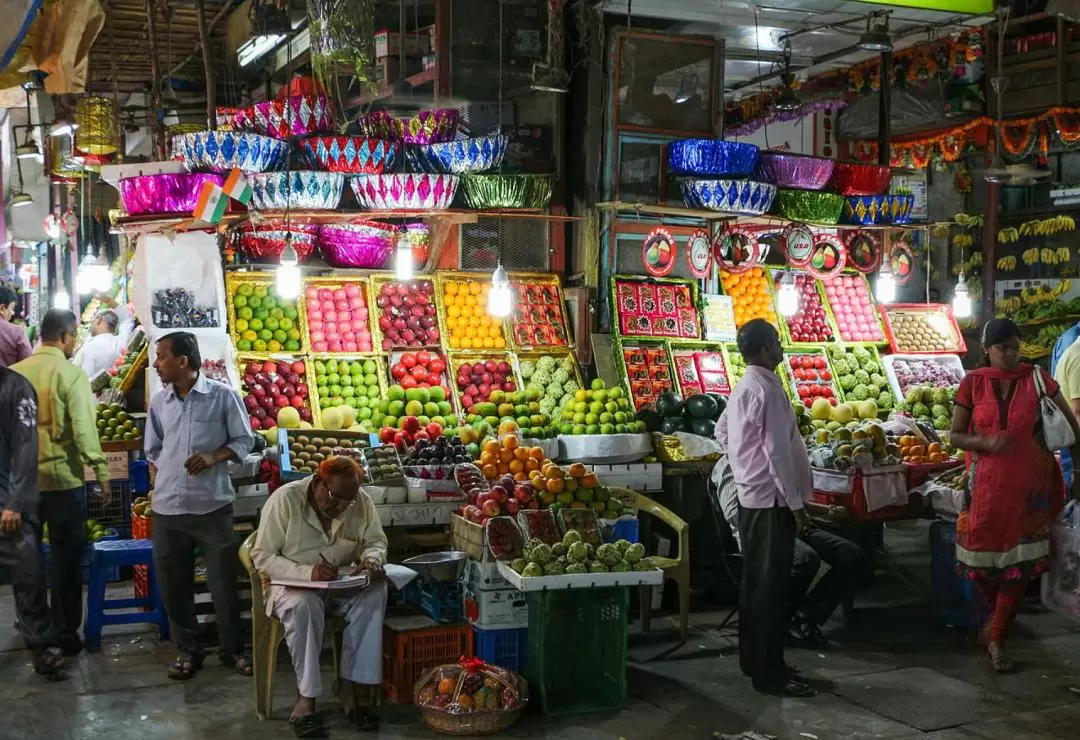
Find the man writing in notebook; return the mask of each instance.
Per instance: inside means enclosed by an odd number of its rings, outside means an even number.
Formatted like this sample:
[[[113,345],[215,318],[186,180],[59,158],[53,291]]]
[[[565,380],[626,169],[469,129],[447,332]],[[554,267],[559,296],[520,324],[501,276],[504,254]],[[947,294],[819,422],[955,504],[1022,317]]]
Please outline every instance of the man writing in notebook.
[[[382,681],[382,634],[387,595],[384,574],[388,544],[372,500],[361,489],[362,471],[353,459],[345,457],[331,457],[321,462],[315,475],[285,485],[275,491],[263,511],[260,526],[251,553],[253,564],[265,580],[331,581],[343,574],[367,572],[374,579],[370,586],[356,591],[331,591],[270,585],[266,592],[267,612],[281,620],[297,677],[298,696],[289,720],[297,737],[323,737],[325,732],[314,705],[322,690],[319,666],[327,610],[346,619],[340,662],[341,696],[347,716],[364,731],[378,728],[373,689]]]

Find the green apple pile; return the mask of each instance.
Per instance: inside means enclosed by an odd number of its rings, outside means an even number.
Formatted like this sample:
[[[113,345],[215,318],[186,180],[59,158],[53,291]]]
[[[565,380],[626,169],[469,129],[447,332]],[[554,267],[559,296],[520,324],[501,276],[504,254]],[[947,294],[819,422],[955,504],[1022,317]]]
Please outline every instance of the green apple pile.
[[[518,366],[530,401],[536,401],[539,405],[540,412],[552,416],[558,407],[567,405],[581,388],[576,376],[573,359],[570,355],[564,355],[559,358],[549,355],[544,355],[535,360],[522,360]]]
[[[730,362],[731,382],[732,388],[742,378],[746,371],[746,362],[739,352],[733,350],[728,353]]]
[[[566,435],[580,435],[640,433],[647,431],[644,421],[637,421],[629,401],[620,387],[607,389],[602,379],[593,379],[589,390],[578,390],[560,409],[558,417],[560,433]]]
[[[404,429],[404,419],[411,417],[416,419],[420,426],[424,427],[433,422],[444,428],[456,427],[458,421],[450,401],[446,398],[445,391],[441,386],[405,388],[396,385],[389,388],[385,399],[378,399],[370,425],[376,430],[385,427]]]
[[[286,300],[277,295],[275,286],[257,285],[245,282],[237,286],[231,299],[236,318],[233,328],[236,350],[242,352],[298,352],[301,347],[298,314],[295,300]]]
[[[320,417],[321,425],[326,428],[328,409],[342,409],[342,426],[336,428],[350,429],[356,423],[364,429],[370,431],[377,427],[366,423],[372,419],[382,398],[382,393],[379,383],[377,362],[373,359],[341,360],[328,359],[314,361],[317,394],[321,410]],[[353,419],[348,424],[350,413],[343,408],[353,409]],[[335,415],[330,414],[330,422],[336,421]]]
[[[98,431],[99,440],[103,442],[128,441],[141,438],[141,431],[120,403],[105,404],[97,404],[97,417],[96,424]]]

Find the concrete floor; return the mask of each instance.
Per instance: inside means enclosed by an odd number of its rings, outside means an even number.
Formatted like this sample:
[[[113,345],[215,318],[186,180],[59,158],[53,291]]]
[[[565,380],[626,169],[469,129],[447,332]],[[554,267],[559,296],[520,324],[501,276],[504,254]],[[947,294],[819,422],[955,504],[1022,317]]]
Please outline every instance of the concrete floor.
[[[1034,611],[1022,615],[1012,652],[1022,670],[1008,677],[994,674],[969,633],[936,625],[931,619],[925,583],[886,571],[871,593],[859,597],[855,622],[829,624],[833,644],[824,651],[791,650],[787,656],[811,678],[822,694],[810,700],[777,699],[756,694],[738,671],[734,631],[717,629],[723,612],[694,613],[688,644],[669,652],[675,641],[668,620],[655,618],[649,635],[631,634],[627,703],[619,713],[559,719],[530,714],[503,736],[626,740],[710,738],[752,730],[786,740],[851,740],[930,738],[941,740],[1046,740],[1077,737],[1080,724],[1080,621]],[[288,664],[279,663],[275,720],[259,723],[253,712],[250,680],[230,673],[213,660],[192,682],[172,683],[164,674],[173,651],[146,633],[112,634],[101,652],[82,655],[69,681],[51,684],[34,675],[14,633],[11,597],[0,598],[0,684],[4,698],[0,740],[119,740],[272,739],[293,737],[285,721],[295,685]],[[929,572],[924,523],[888,530],[888,548],[908,573],[925,576]],[[386,706],[381,738],[433,738],[412,708]],[[325,706],[332,738],[355,735],[329,701]]]

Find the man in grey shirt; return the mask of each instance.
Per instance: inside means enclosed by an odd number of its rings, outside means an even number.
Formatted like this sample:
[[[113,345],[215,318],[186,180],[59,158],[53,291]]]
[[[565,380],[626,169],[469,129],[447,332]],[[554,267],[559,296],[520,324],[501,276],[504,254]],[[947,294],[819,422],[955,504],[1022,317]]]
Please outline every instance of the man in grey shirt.
[[[235,389],[201,375],[201,358],[196,337],[188,332],[176,332],[158,339],[154,366],[165,387],[150,403],[145,435],[145,452],[157,469],[152,504],[154,515],[153,545],[156,576],[174,640],[181,652],[169,669],[171,679],[189,680],[202,665],[203,655],[196,637],[193,588],[196,547],[203,557],[220,640],[222,661],[243,675],[252,675],[251,660],[244,654],[237,589],[239,564],[232,516],[234,493],[225,462],[242,460],[254,446],[254,437],[241,399]]]

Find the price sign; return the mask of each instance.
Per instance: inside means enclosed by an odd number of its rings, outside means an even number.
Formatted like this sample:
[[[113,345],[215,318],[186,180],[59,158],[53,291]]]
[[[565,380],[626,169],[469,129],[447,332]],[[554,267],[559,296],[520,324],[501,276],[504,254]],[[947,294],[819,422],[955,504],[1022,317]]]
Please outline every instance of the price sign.
[[[734,314],[732,297],[724,295],[705,295],[704,300],[704,311],[705,337],[706,341],[728,343],[735,342],[737,333]]]

